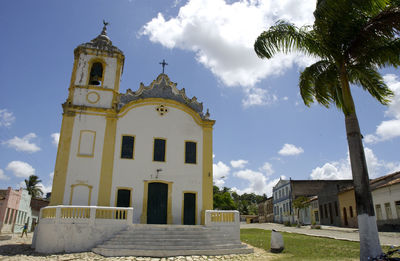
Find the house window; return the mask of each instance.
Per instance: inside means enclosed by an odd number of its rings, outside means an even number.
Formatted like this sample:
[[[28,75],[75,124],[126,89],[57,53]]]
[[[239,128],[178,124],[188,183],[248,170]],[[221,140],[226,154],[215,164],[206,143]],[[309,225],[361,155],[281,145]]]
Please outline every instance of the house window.
[[[288,191],[288,187],[285,188],[286,192],[286,195],[289,195]]]
[[[353,217],[353,211],[352,206],[349,207],[350,217]]]
[[[103,71],[103,67],[102,63],[98,62],[94,62],[96,63],[93,63],[91,68],[90,75],[89,85],[93,85],[98,86],[102,85]]]
[[[196,158],[197,154],[196,151],[197,143],[195,142],[186,141],[185,144],[185,163],[197,164],[196,163]]]
[[[381,206],[380,204],[376,204],[375,206],[376,212],[377,220],[381,220],[383,219],[382,216],[382,211]]]
[[[324,204],[325,213],[325,217],[328,218],[328,215],[327,204]]]
[[[314,211],[315,221],[318,222],[319,222],[319,218],[318,211]]]
[[[385,210],[387,218],[388,219],[392,219],[392,212],[391,208],[390,203],[386,203],[384,204],[385,206]]]
[[[153,157],[153,161],[165,162],[165,156],[166,144],[166,140],[164,139],[163,139],[158,138],[154,139],[154,144]]]
[[[395,206],[398,220],[399,218],[400,220],[400,201],[395,201]]]
[[[133,159],[134,157],[134,145],[135,137],[133,136],[124,136],[122,137],[121,154],[121,158],[126,159]]]

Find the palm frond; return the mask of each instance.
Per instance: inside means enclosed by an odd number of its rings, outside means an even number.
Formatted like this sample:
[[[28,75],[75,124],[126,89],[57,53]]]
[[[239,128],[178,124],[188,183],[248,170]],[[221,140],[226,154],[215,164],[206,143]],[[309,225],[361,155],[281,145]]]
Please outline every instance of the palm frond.
[[[292,24],[284,21],[279,20],[274,26],[270,27],[268,31],[264,31],[257,39],[254,45],[254,49],[257,55],[261,58],[265,58],[269,59],[273,57],[276,53],[280,52],[287,53],[294,51],[299,51],[311,55],[320,56],[324,57],[323,53],[320,49],[320,44],[313,39],[313,35],[310,33],[311,29],[310,27],[304,27],[298,28]]]
[[[393,96],[393,92],[388,88],[381,75],[375,68],[366,66],[361,64],[356,65],[348,67],[349,73],[349,81],[354,84],[361,86],[365,90],[366,90],[376,99],[383,105],[387,105],[390,101]]]
[[[336,66],[327,60],[321,60],[308,67],[304,69],[300,76],[300,80],[299,85],[300,89],[300,93],[304,102],[306,106],[310,106],[315,100],[320,104],[328,108],[332,102],[339,108],[341,108],[341,100],[337,93],[337,87],[340,86],[337,75],[338,75],[337,71]]]

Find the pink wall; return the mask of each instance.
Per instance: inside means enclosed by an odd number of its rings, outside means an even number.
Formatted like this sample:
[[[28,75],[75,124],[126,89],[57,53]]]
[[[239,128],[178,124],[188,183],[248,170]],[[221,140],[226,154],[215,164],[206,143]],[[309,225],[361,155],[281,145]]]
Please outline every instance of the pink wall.
[[[10,187],[8,187],[6,194],[6,198],[1,202],[3,203],[0,207],[0,231],[3,232],[11,232],[12,226],[15,221],[16,215],[19,208],[19,205],[22,193],[22,189],[18,190],[14,190]],[[9,208],[11,212],[12,216],[11,215],[12,220],[11,224],[4,224],[6,211],[7,208]],[[10,213],[9,215],[8,213],[9,217],[8,223],[10,223]],[[2,230],[4,229],[5,231]]]

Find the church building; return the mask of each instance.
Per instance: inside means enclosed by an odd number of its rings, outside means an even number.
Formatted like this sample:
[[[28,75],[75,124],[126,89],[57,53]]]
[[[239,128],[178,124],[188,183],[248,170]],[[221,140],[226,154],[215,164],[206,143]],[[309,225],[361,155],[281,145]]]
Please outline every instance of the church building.
[[[106,23],[99,36],[87,43],[79,45],[74,52],[74,60],[68,98],[63,105],[63,116],[50,205],[133,207],[133,223],[150,224],[204,224],[204,212],[213,209],[212,137],[214,121],[210,119],[208,111],[204,113],[202,104],[194,97],[190,99],[185,95],[185,89],[178,89],[164,72],[146,87],[142,82],[136,92],[129,89],[124,93],[119,92],[120,84],[125,58],[123,52],[113,45],[106,32]]]

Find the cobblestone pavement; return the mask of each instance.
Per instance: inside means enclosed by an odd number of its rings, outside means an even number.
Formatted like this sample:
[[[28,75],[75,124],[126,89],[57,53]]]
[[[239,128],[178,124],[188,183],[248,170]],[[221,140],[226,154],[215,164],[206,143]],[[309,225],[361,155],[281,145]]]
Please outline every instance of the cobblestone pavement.
[[[0,240],[0,261],[10,260],[14,261],[19,260],[24,261],[53,260],[57,261],[78,260],[94,260],[101,261],[99,260],[114,261],[120,260],[141,261],[215,261],[229,260],[234,261],[238,260],[245,261],[263,261],[275,259],[277,256],[271,253],[269,253],[261,249],[255,248],[253,254],[234,255],[212,256],[182,256],[163,258],[137,257],[107,257],[107,258],[92,252],[88,252],[65,254],[48,255],[36,253],[31,247],[32,233],[28,233],[28,237],[21,238],[20,235],[14,234],[10,240]]]
[[[287,227],[281,224],[271,223],[259,223],[245,224],[241,223],[241,229],[246,228],[257,228],[261,229],[270,230],[274,229],[277,231],[285,232],[302,234],[321,237],[325,237],[344,240],[355,241],[359,241],[359,236],[358,229],[351,228],[347,228],[328,226],[322,226],[322,229],[311,229],[310,226],[302,226],[301,228],[293,227]],[[400,232],[379,232],[380,243],[383,245],[387,245],[400,246]]]

